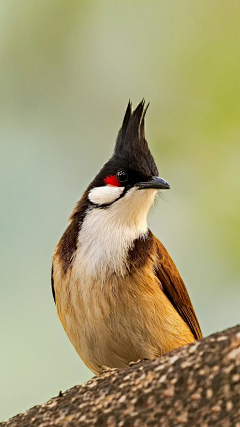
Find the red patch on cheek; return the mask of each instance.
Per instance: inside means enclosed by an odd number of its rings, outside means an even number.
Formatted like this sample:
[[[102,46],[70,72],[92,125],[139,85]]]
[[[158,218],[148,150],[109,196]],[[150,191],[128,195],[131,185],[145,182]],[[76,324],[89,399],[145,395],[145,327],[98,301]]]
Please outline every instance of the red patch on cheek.
[[[120,187],[121,185],[121,184],[116,177],[117,176],[112,175],[107,177],[104,180],[105,184],[111,185],[112,186],[116,186]]]

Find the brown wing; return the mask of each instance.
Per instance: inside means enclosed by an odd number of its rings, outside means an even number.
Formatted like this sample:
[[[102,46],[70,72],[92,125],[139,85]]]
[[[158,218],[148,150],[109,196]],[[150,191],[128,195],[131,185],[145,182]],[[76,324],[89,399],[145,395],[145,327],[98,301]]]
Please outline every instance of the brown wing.
[[[155,273],[159,280],[161,284],[162,289],[174,307],[178,312],[189,327],[193,334],[196,339],[200,339],[203,337],[199,323],[194,310],[189,296],[186,288],[174,263],[169,255],[167,251],[160,241],[155,237],[156,247],[157,260],[154,265]]]

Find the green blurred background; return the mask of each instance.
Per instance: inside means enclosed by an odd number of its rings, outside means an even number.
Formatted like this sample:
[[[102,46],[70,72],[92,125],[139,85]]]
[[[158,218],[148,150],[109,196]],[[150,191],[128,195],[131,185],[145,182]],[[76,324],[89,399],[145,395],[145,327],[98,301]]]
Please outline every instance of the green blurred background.
[[[59,392],[91,378],[92,374],[79,359],[58,321],[50,289],[51,256],[55,245],[66,227],[68,216],[87,185],[111,154],[129,97],[135,106],[143,97],[151,103],[147,115],[146,134],[162,175],[171,184],[171,190],[159,199],[149,218],[150,227],[166,246],[176,263],[188,289],[205,335],[239,323],[240,240],[240,0],[152,0],[146,1],[2,0],[0,6],[0,28],[1,180],[1,226],[0,371],[0,421],[36,404],[44,402]]]

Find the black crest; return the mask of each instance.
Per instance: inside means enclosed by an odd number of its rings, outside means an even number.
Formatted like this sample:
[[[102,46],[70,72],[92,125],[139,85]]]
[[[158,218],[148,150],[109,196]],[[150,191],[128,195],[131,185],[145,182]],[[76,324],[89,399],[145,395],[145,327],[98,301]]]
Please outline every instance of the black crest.
[[[149,104],[145,108],[145,102],[143,99],[132,113],[131,103],[129,101],[124,118],[122,126],[118,134],[113,157],[126,160],[131,169],[138,170],[147,174],[145,175],[158,175],[158,170],[153,157],[149,149],[148,144],[145,138],[145,117]]]

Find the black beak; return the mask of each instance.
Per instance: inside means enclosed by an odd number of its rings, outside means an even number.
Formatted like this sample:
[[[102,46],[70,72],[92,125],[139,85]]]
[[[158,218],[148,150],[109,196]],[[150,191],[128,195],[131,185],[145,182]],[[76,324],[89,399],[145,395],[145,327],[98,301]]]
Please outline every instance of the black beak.
[[[163,179],[159,177],[154,176],[150,181],[144,182],[139,182],[134,185],[140,189],[170,189],[168,182]]]

